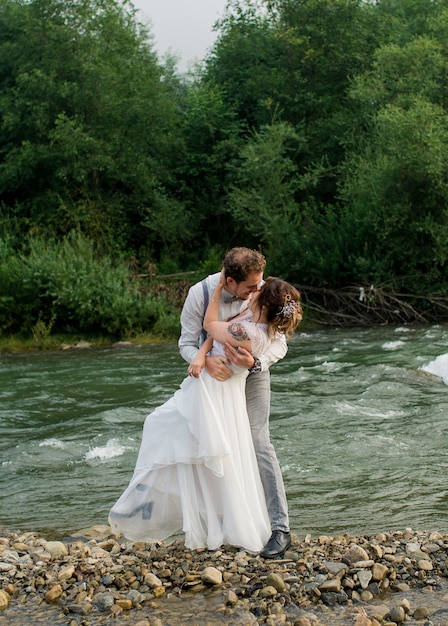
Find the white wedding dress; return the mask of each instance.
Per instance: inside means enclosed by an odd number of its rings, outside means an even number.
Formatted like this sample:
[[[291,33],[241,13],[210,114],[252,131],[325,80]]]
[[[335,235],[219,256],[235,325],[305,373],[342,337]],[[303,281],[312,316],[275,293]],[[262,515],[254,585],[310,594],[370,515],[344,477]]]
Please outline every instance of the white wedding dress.
[[[109,522],[113,531],[135,541],[153,542],[162,540],[181,530],[185,532],[185,546],[190,549],[202,548],[215,549],[222,545],[238,546],[252,552],[259,552],[270,537],[271,531],[264,493],[260,478],[247,415],[245,393],[246,370],[237,369],[227,382],[217,382],[204,369],[199,378],[187,377],[172,397],[146,418],[141,445],[133,477],[128,487],[110,511]],[[267,325],[255,325],[247,319],[243,322],[249,335],[254,356],[261,354],[268,347]],[[222,353],[222,345],[215,343],[211,354]]]

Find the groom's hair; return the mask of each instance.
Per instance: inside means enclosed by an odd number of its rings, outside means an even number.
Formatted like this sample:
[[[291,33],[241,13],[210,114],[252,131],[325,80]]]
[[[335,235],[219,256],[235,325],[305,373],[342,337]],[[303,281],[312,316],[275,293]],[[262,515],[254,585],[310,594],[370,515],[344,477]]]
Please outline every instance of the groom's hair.
[[[266,265],[266,259],[260,252],[243,247],[235,247],[228,251],[224,258],[223,265],[225,276],[233,279],[238,283],[246,280],[250,273],[254,272],[259,273],[263,273]]]

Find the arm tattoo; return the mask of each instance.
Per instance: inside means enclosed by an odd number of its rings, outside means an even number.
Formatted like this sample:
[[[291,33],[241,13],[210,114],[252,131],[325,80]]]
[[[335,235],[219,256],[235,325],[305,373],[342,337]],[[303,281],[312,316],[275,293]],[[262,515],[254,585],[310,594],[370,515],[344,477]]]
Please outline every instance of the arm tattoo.
[[[231,334],[234,339],[241,342],[249,340],[249,337],[244,326],[241,322],[234,322],[228,325],[228,330],[229,334]]]

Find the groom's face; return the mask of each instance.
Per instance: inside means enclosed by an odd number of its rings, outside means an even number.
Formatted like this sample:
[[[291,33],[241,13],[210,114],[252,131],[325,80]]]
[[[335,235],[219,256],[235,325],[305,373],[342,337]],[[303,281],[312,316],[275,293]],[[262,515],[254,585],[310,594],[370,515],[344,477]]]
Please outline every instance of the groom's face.
[[[226,290],[233,295],[243,300],[247,300],[250,296],[254,292],[258,291],[263,279],[263,272],[252,272],[248,275],[247,279],[238,283],[233,279],[227,276]]]

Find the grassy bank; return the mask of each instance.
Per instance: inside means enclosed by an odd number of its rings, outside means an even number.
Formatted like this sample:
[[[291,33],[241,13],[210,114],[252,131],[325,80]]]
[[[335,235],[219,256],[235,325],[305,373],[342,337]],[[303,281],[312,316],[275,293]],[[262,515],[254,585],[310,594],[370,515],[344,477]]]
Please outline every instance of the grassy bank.
[[[0,336],[0,354],[9,354],[25,352],[50,351],[93,348],[99,349],[129,344],[142,345],[177,341],[177,336],[156,335],[151,333],[138,333],[140,334],[118,340],[116,338],[99,335],[85,336],[70,334],[60,334],[50,335],[43,337],[25,337],[18,335]]]

